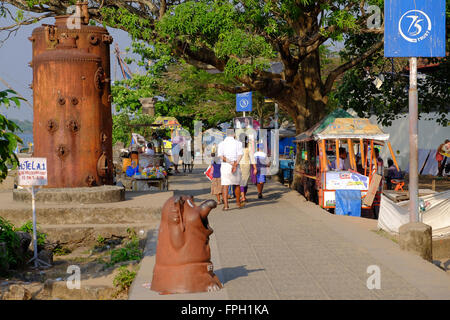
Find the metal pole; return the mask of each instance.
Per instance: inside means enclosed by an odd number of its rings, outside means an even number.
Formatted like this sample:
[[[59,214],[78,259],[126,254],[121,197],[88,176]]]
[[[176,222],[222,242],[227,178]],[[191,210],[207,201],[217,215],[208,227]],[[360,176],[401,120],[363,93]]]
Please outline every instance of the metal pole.
[[[34,255],[34,265],[36,269],[38,266],[38,258],[37,243],[37,239],[36,220],[35,199],[35,188],[36,187],[32,186],[32,193],[31,191],[32,199],[32,204],[33,224],[33,235]]]
[[[278,171],[279,163],[279,141],[278,122],[278,105],[275,101],[275,126],[274,125],[275,131],[272,141],[274,142],[272,145],[272,151],[274,162],[273,160],[273,165]]]
[[[410,60],[410,78],[409,101],[409,143],[410,147],[409,166],[409,184],[408,188],[409,192],[409,210],[410,222],[418,222],[418,102],[417,79],[417,58],[413,56]]]
[[[278,105],[279,104],[275,103],[275,129],[278,129]]]
[[[39,187],[35,188],[35,186],[32,186],[31,190],[32,202],[33,222],[33,242],[34,252],[33,259],[32,257],[28,263],[29,263],[34,260],[34,267],[37,268],[41,265],[47,267],[51,267],[51,265],[43,261],[38,258],[37,241],[37,230],[36,226],[37,224],[36,219],[35,194],[36,194]]]

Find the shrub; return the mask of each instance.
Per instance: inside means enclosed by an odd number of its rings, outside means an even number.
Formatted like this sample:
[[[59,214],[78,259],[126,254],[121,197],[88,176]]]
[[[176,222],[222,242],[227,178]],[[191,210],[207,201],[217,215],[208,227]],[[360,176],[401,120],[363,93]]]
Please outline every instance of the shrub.
[[[47,238],[47,234],[45,233],[43,233],[38,230],[36,230],[37,244],[39,247],[43,247],[45,245]],[[33,222],[31,221],[27,221],[27,222],[17,229],[14,230],[16,231],[20,231],[30,233],[28,234],[33,235]]]
[[[55,256],[61,256],[69,254],[73,251],[69,249],[70,248],[59,246],[57,246],[54,250],[53,248],[53,252]]]
[[[0,242],[4,242],[6,245],[6,252],[0,258],[0,264],[4,266],[9,265],[10,267],[14,267],[23,263],[22,258],[18,254],[18,249],[20,245],[18,236],[14,230],[14,226],[7,220],[0,217]]]
[[[113,265],[119,262],[138,260],[142,259],[143,254],[143,250],[139,246],[139,240],[135,231],[129,228],[127,231],[130,241],[126,243],[124,247],[112,250],[111,252],[109,265]]]
[[[113,285],[117,288],[119,292],[126,291],[127,293],[136,275],[136,273],[137,272],[128,270],[126,266],[123,266],[118,269],[118,273],[115,277],[113,281]]]
[[[125,247],[112,250],[111,255],[110,264],[114,265],[115,264],[119,262],[127,261],[140,260],[142,257],[142,251],[139,247],[139,240],[137,239],[132,239],[130,242],[126,243]]]

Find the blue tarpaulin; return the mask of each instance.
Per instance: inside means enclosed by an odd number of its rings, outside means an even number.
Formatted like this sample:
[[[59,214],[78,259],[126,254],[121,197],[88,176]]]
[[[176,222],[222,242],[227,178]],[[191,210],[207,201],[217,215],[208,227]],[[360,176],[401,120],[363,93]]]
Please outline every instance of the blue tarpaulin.
[[[294,153],[295,151],[295,143],[293,142],[295,138],[296,137],[287,137],[285,138],[280,138],[279,141],[279,153],[288,155],[290,150],[287,148],[285,147],[293,147]]]
[[[361,194],[360,190],[335,190],[335,198],[336,202],[335,213],[337,215],[346,215],[360,217],[361,215]]]

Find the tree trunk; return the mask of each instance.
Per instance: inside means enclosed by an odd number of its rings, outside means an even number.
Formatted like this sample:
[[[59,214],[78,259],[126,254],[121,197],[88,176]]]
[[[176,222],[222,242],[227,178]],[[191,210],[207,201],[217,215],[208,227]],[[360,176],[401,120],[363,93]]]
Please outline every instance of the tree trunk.
[[[319,121],[326,115],[327,96],[322,95],[323,89],[323,85],[320,72],[320,61],[319,52],[315,51],[306,58],[301,65],[298,73],[290,87],[283,95],[277,99],[281,107],[289,113],[295,122],[296,128],[296,133],[299,134],[309,129]],[[297,172],[299,168],[299,161],[300,157],[297,156],[293,181],[291,188],[297,190],[301,189],[304,182]],[[297,146],[297,155],[299,154],[298,145]]]
[[[297,135],[309,129],[322,119],[326,104],[320,101],[317,101],[308,99],[306,100],[310,100],[307,106],[310,111],[308,116],[299,115],[295,118],[296,130]],[[297,154],[294,172],[293,181],[290,187],[295,190],[301,190],[304,186],[306,182],[299,175],[297,171],[301,169],[300,164],[300,155],[299,144],[297,144]]]

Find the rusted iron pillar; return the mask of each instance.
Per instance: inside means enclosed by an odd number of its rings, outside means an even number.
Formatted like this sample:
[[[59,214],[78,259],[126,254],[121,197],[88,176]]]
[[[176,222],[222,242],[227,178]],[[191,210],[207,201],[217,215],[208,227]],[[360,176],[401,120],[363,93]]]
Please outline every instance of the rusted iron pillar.
[[[409,164],[409,184],[408,188],[409,192],[409,210],[410,222],[419,222],[418,215],[418,102],[417,79],[417,58],[413,56],[410,60],[410,78],[409,101],[409,143],[410,147]]]
[[[47,158],[49,188],[72,188],[113,184],[111,95],[110,82],[110,46],[112,38],[104,27],[89,25],[89,15],[87,2],[77,4],[78,23],[72,24],[73,16],[55,16],[55,25],[43,25],[33,30],[32,36],[29,38],[33,45],[33,82],[34,122],[33,126],[34,146],[34,156]]]

